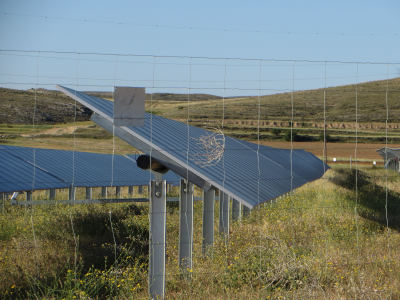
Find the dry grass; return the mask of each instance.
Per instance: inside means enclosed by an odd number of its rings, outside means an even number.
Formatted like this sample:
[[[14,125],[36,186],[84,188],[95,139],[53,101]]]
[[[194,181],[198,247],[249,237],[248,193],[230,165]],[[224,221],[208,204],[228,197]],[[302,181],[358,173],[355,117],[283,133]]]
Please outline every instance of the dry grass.
[[[292,195],[282,197],[273,202],[254,209],[249,217],[231,225],[229,243],[217,234],[212,257],[204,257],[201,252],[201,234],[202,202],[195,202],[194,268],[190,270],[191,280],[184,280],[178,268],[178,238],[179,218],[176,204],[169,205],[167,220],[167,299],[222,299],[280,299],[396,299],[400,297],[400,220],[400,195],[398,185],[400,178],[394,173],[386,173],[376,168],[364,168],[359,170],[358,186],[358,199],[355,193],[355,173],[347,169],[332,169],[323,178],[299,189]],[[148,236],[147,204],[137,207],[121,204],[66,207],[60,206],[29,209],[6,207],[6,213],[1,216],[0,266],[1,270],[0,290],[3,297],[37,297],[42,298],[77,297],[81,299],[111,296],[119,298],[147,299],[147,250]],[[111,209],[113,217],[114,229],[117,235],[118,263],[113,266],[113,245],[108,216]],[[79,261],[75,280],[74,257],[75,244],[71,230],[70,215],[73,220],[79,241],[78,253]],[[388,179],[388,228],[385,215],[386,174]],[[32,236],[31,213],[35,231],[36,243]],[[218,208],[214,227],[218,228]],[[107,255],[109,263],[104,264]]]

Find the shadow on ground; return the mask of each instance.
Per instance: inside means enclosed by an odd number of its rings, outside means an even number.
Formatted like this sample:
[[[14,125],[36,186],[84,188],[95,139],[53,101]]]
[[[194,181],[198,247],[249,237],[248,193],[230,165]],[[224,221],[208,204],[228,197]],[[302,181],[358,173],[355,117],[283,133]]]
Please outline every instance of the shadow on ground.
[[[130,205],[126,210],[118,210],[111,215],[112,227],[110,221],[110,215],[108,211],[96,211],[74,216],[74,224],[76,233],[79,237],[79,254],[82,260],[83,267],[83,271],[87,271],[89,267],[94,267],[98,269],[104,269],[114,264],[116,254],[119,265],[122,257],[131,257],[131,260],[147,262],[148,248],[148,226],[135,221],[136,217],[143,214],[147,216],[148,212],[134,205]],[[115,238],[115,244],[116,248],[114,248],[114,236]]]
[[[400,231],[400,193],[385,188],[379,185],[374,182],[375,178],[362,171],[353,169],[337,169],[335,176],[329,179],[335,184],[355,192],[357,187],[359,211],[360,215],[365,218],[379,223],[386,227],[388,221],[388,226],[393,229]],[[387,198],[387,214],[388,218],[386,216],[386,196]],[[350,200],[355,202],[355,197]]]

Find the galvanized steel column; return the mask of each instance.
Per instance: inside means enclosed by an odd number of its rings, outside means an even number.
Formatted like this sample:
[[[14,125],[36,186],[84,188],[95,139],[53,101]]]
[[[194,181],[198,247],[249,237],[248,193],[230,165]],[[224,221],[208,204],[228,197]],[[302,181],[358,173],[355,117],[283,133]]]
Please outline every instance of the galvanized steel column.
[[[214,217],[215,195],[215,189],[210,189],[207,191],[203,191],[203,237],[202,250],[204,255],[208,252],[208,248],[212,247],[214,242]]]
[[[121,195],[121,187],[120,186],[116,186],[116,196],[118,199]]]
[[[102,187],[101,190],[101,194],[102,198],[107,198],[107,187]]]
[[[92,197],[93,191],[91,187],[86,187],[86,200],[92,200]]]
[[[71,201],[75,201],[75,199],[76,187],[72,186],[69,188],[69,200]]]
[[[225,237],[229,237],[229,196],[224,193],[220,190],[220,200],[219,221],[219,233],[225,235]]]
[[[243,205],[242,209],[243,213],[243,217],[247,217],[246,216],[250,215],[250,213],[251,209],[248,207],[244,205]]]
[[[32,202],[32,191],[26,191],[26,201],[28,202]]]
[[[188,182],[184,179],[181,179],[180,186],[180,200],[179,207],[180,221],[179,244],[179,265],[182,270],[192,269],[192,258],[193,236],[193,197],[194,187],[192,183]]]
[[[51,200],[55,200],[56,194],[56,189],[50,189],[49,192],[49,199]]]
[[[240,220],[241,216],[241,206],[240,202],[234,199],[232,201],[232,221],[236,221]]]
[[[128,189],[128,193],[131,197],[132,196],[134,191],[134,187],[133,186],[129,186]]]
[[[150,210],[150,228],[149,237],[150,241],[149,248],[149,294],[152,299],[163,299],[165,290],[165,254],[166,232],[166,181],[153,181],[151,183]]]

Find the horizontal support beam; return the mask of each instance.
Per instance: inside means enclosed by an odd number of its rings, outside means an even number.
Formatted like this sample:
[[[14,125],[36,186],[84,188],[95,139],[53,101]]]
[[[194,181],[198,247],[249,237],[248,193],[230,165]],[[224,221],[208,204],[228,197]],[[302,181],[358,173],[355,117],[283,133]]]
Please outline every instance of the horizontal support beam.
[[[112,199],[103,199],[81,200],[77,200],[73,201],[69,200],[54,201],[44,200],[31,201],[29,205],[49,205],[64,204],[68,205],[79,204],[93,204],[116,203],[128,203],[139,202],[137,203],[145,202],[149,202],[148,198],[130,198],[122,199],[118,198],[114,198]],[[179,202],[179,198],[177,197],[169,197],[168,199],[167,197],[167,202]],[[23,202],[19,202],[15,200],[11,201],[11,205],[18,205],[23,206],[27,203]],[[195,197],[194,200],[197,201],[201,201],[203,197]]]

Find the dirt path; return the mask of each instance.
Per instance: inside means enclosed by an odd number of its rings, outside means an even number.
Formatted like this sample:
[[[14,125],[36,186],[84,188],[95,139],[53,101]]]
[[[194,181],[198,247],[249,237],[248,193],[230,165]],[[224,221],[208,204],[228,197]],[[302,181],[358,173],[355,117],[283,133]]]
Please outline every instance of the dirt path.
[[[66,134],[72,134],[73,132],[77,130],[75,129],[82,128],[90,126],[85,126],[79,125],[81,126],[76,126],[60,127],[52,128],[45,130],[33,133],[27,134],[23,134],[20,136],[25,137],[29,137],[41,135],[47,135],[58,136]]]
[[[339,158],[350,159],[350,155],[354,160],[355,154],[355,143],[327,143],[327,156],[330,158],[336,157]],[[375,151],[381,148],[385,147],[385,144],[376,144],[358,143],[357,148],[357,159],[366,159],[380,161],[382,160],[382,157]],[[320,157],[324,156],[323,155],[323,142],[294,142],[293,145],[294,149],[303,149],[312,153]],[[260,142],[264,145],[280,148],[285,148],[290,149],[290,142],[274,141],[267,141],[263,142]],[[400,148],[400,145],[389,144],[389,147],[394,148]]]

